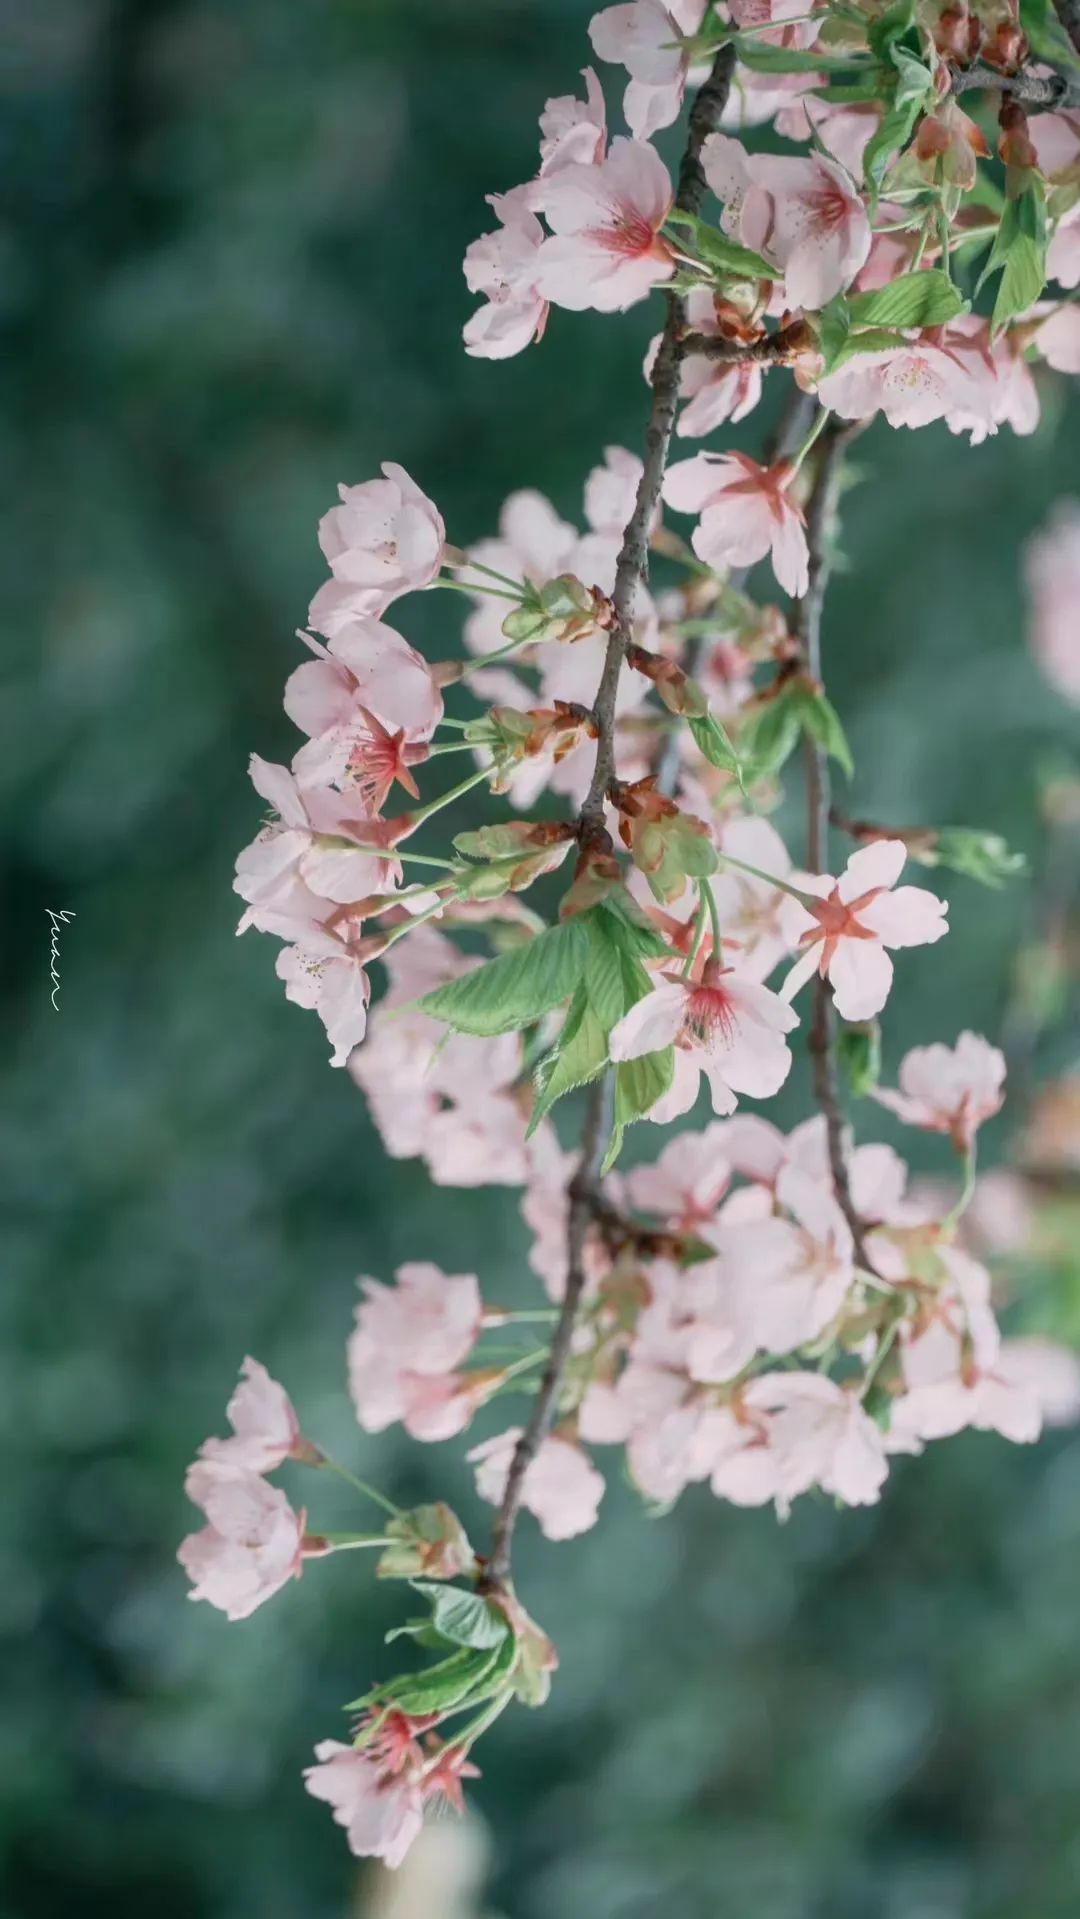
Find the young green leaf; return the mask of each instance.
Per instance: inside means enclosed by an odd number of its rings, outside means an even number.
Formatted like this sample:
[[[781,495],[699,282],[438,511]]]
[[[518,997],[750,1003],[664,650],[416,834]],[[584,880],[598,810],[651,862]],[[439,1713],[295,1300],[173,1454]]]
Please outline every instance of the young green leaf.
[[[605,1174],[614,1164],[620,1151],[626,1127],[647,1114],[670,1088],[674,1075],[674,1048],[669,1046],[659,1051],[617,1064],[615,1074],[615,1102],[613,1132],[602,1170]]]
[[[797,710],[804,732],[832,758],[839,764],[850,780],[854,775],[854,766],[849,745],[839,716],[824,692],[812,692],[808,689],[798,694]]]
[[[461,1032],[488,1037],[529,1025],[570,998],[579,983],[585,955],[585,936],[577,920],[572,918],[535,936],[528,944],[434,990],[417,1002],[421,1009]]]
[[[431,1604],[433,1624],[444,1638],[461,1647],[487,1649],[500,1645],[510,1630],[505,1614],[481,1595],[463,1588],[436,1582],[412,1581],[414,1590]]]
[[[968,303],[942,269],[928,269],[903,274],[885,286],[866,293],[850,296],[847,303],[852,327],[925,328],[943,325],[967,310]]]
[[[591,1005],[585,985],[579,988],[569,1008],[562,1030],[551,1048],[537,1064],[534,1075],[536,1098],[528,1129],[529,1137],[559,1099],[572,1090],[594,1079],[603,1071],[608,1059],[608,1031]]]

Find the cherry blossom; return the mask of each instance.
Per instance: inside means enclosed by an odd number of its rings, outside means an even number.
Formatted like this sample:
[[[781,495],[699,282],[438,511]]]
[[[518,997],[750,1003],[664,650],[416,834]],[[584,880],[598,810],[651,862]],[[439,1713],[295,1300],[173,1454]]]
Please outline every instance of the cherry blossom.
[[[783,996],[789,1000],[816,971],[830,980],[837,1009],[845,1020],[869,1020],[885,1006],[894,972],[886,947],[905,947],[937,942],[947,931],[947,905],[924,888],[895,886],[907,856],[902,841],[880,839],[854,852],[838,880],[829,875],[801,875],[799,885],[819,898],[813,902],[785,901],[786,928],[792,943],[805,950],[784,984]]]
[[[905,1391],[892,1405],[891,1428],[898,1436],[923,1441],[946,1437],[968,1427],[998,1432],[1015,1443],[1032,1443],[1040,1434],[1042,1419],[1039,1395],[1022,1363],[1012,1373],[1000,1367],[1001,1338],[990,1304],[990,1279],[984,1268],[956,1247],[942,1247],[938,1255],[947,1281],[933,1306],[913,1328],[902,1330],[900,1351]]]
[[[1080,310],[1075,303],[1062,303],[1053,309],[1039,326],[1035,342],[1039,353],[1048,365],[1057,371],[1072,375],[1080,374]]]
[[[790,460],[765,468],[739,452],[721,456],[701,452],[689,460],[676,463],[668,469],[663,486],[663,498],[679,511],[701,515],[692,537],[693,550],[712,568],[749,565],[770,553],[775,576],[784,590],[797,597],[805,593],[808,582],[808,551],[802,511],[789,497],[795,470]]]
[[[320,899],[346,904],[367,896],[392,891],[396,866],[390,846],[374,851],[380,836],[360,794],[339,793],[327,787],[302,787],[288,770],[251,755],[249,773],[257,792],[275,808],[277,820],[237,857],[235,890],[254,907],[270,909],[293,902],[296,880]],[[243,918],[239,930],[255,922],[253,913]]]
[[[846,419],[866,418],[881,410],[891,426],[917,428],[947,416],[955,416],[971,430],[977,424],[991,432],[995,424],[996,378],[992,367],[976,366],[948,341],[924,335],[889,350],[855,355],[838,370],[817,381],[817,393],[821,404]]]
[[[577,528],[560,518],[549,500],[535,489],[522,489],[508,496],[500,512],[498,537],[474,543],[468,555],[477,565],[492,569],[512,581],[538,589],[569,570],[580,538]],[[505,646],[502,624],[507,609],[506,603],[478,594],[476,607],[467,619],[463,636],[468,650],[478,656]],[[466,567],[458,575],[466,586],[484,585],[483,574],[474,580]]]
[[[1080,1417],[1080,1363],[1076,1354],[1056,1341],[1033,1335],[1002,1340],[995,1367],[997,1377],[1007,1385],[1032,1393],[1038,1402],[1043,1424],[1054,1426],[1075,1424]]]
[[[565,1540],[588,1530],[596,1523],[599,1504],[605,1489],[603,1478],[579,1445],[558,1435],[549,1435],[541,1443],[524,1476],[522,1504],[536,1517],[545,1536],[553,1540]],[[475,1465],[477,1490],[481,1498],[494,1505],[500,1502],[521,1429],[515,1427],[474,1447],[466,1457]]]
[[[412,1770],[389,1771],[376,1755],[363,1748],[358,1750],[334,1740],[324,1740],[315,1747],[317,1764],[303,1773],[308,1792],[332,1806],[334,1821],[346,1829],[349,1846],[354,1856],[380,1858],[390,1869],[400,1866],[423,1825],[421,1787]]]
[[[786,1355],[816,1338],[840,1311],[854,1276],[852,1234],[831,1190],[792,1164],[778,1174],[775,1191],[777,1203],[790,1218],[778,1216],[722,1227],[715,1238],[723,1264],[746,1291],[744,1311],[756,1345],[767,1352]]]
[[[898,1091],[874,1088],[874,1097],[908,1124],[949,1135],[960,1154],[969,1151],[978,1127],[999,1111],[1004,1099],[1005,1058],[1001,1051],[976,1034],[964,1030],[953,1048],[939,1043],[911,1050],[901,1062]]]
[[[791,872],[791,858],[777,830],[761,816],[736,816],[725,822],[718,835],[720,851],[759,869],[757,875],[723,863],[719,872],[709,881],[726,941],[737,951],[739,971],[763,982],[791,949],[784,927],[785,892],[760,874],[775,875],[778,880],[786,880]]]
[[[294,1512],[284,1492],[273,1486],[258,1473],[206,1457],[195,1462],[188,1472],[184,1489],[193,1503],[202,1508],[209,1523],[183,1541],[177,1555],[193,1586],[190,1598],[209,1602],[234,1622],[247,1617],[301,1572],[302,1542],[307,1514]]]
[[[818,153],[798,158],[748,154],[740,142],[725,134],[712,134],[705,142],[701,160],[707,181],[724,206],[721,223],[725,231],[782,269],[788,305],[817,311],[850,285],[867,259],[872,239],[867,211],[852,178],[842,166]]]
[[[754,1506],[774,1501],[782,1515],[795,1498],[815,1485],[851,1506],[877,1502],[887,1475],[888,1463],[881,1434],[852,1393],[821,1374],[794,1371],[762,1375],[750,1381],[739,1395],[737,1411],[717,1410],[712,1428],[713,1460],[710,1478],[713,1491],[735,1504]]]
[[[644,141],[677,119],[685,92],[690,59],[680,37],[698,32],[706,9],[706,0],[671,0],[667,7],[658,0],[629,0],[629,4],[610,6],[591,19],[588,33],[599,59],[626,67],[631,77],[624,96],[624,115],[633,135]]]
[[[731,1181],[731,1167],[725,1156],[726,1126],[715,1122],[699,1133],[683,1132],[665,1147],[654,1164],[637,1166],[625,1177],[626,1196],[637,1209],[664,1218],[676,1231],[692,1233],[712,1218]]]
[[[547,300],[537,291],[537,276],[544,229],[532,206],[532,187],[524,186],[488,198],[500,227],[473,242],[465,251],[464,272],[469,291],[483,295],[487,303],[471,316],[464,328],[465,351],[476,358],[499,359],[512,357],[543,336],[549,308]]]
[[[595,165],[604,159],[607,143],[606,114],[603,94],[597,75],[590,67],[581,74],[586,84],[585,102],[572,95],[549,99],[540,120],[541,175],[550,174],[569,164]]]
[[[1047,525],[1028,544],[1025,556],[1027,585],[1031,603],[1029,639],[1043,672],[1053,688],[1071,702],[1080,706],[1080,628],[1076,613],[1080,588],[1080,502],[1072,500],[1060,501]]]
[[[676,1045],[676,1081],[662,1103],[665,1119],[688,1110],[696,1097],[699,1072],[708,1078],[714,1110],[721,1115],[734,1111],[738,1092],[763,1099],[777,1092],[790,1071],[791,1057],[785,1036],[799,1021],[779,997],[755,981],[709,959],[699,981],[665,977],[617,1023],[610,1036],[610,1055],[615,1061],[635,1058]],[[656,1118],[661,1109],[655,1106],[650,1116]]]
[[[353,1049],[364,1039],[371,988],[370,981],[359,959],[349,950],[346,943],[327,936],[325,943],[314,944],[312,935],[305,944],[286,945],[277,956],[276,975],[284,984],[288,1001],[319,1014],[332,1048],[331,1066],[345,1066]]]
[[[399,464],[383,463],[383,478],[354,486],[339,485],[340,504],[326,513],[319,524],[319,542],[336,581],[356,590],[353,612],[378,617],[395,598],[430,584],[441,568],[446,532],[439,511]],[[319,630],[314,614],[311,622]]]
[[[317,657],[296,668],[285,686],[285,711],[312,743],[296,754],[292,768],[299,785],[343,784],[357,791],[367,812],[379,812],[395,779],[419,797],[409,766],[426,757],[426,745],[443,715],[442,696],[424,659],[393,628],[373,619],[359,619],[344,625],[325,648],[308,634],[301,635]]]
[[[620,311],[646,297],[653,286],[671,277],[675,261],[659,233],[672,203],[671,181],[662,162],[650,146],[621,137],[615,139],[605,160],[594,166],[570,165],[536,183],[536,201],[553,233],[540,247],[537,285],[548,301],[573,310]]]
[[[1063,287],[1070,290],[1080,284],[1080,204],[1076,204],[1058,221],[1050,240],[1047,255],[1047,271],[1050,277],[1055,280]]]
[[[269,1473],[302,1448],[302,1437],[296,1412],[286,1391],[257,1360],[247,1356],[243,1363],[241,1381],[225,1409],[234,1435],[227,1439],[209,1438],[199,1450],[202,1458],[255,1474]]]
[[[378,1432],[399,1419],[409,1425],[410,1407],[430,1406],[430,1385],[417,1385],[413,1400],[409,1398],[414,1375],[424,1382],[447,1379],[471,1353],[481,1330],[483,1310],[478,1281],[473,1274],[447,1275],[431,1262],[407,1262],[398,1268],[394,1288],[368,1278],[360,1281],[364,1299],[356,1310],[356,1326],[348,1345],[349,1385],[358,1421],[365,1431]]]

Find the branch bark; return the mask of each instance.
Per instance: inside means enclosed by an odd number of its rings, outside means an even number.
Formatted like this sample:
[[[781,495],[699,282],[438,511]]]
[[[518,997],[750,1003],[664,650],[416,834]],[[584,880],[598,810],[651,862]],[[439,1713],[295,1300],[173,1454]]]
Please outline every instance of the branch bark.
[[[984,66],[977,65],[966,69],[950,68],[953,92],[958,95],[973,90],[1001,92],[1025,108],[1041,111],[1080,107],[1080,79],[1058,72],[1036,74],[1023,69],[1012,76]],[[1080,53],[1080,0],[1055,0],[1059,17]],[[1065,25],[1066,11],[1076,19],[1075,31]]]
[[[646,430],[643,472],[618,559],[613,600],[615,616],[592,713],[598,734],[593,776],[578,819],[582,856],[609,841],[604,821],[605,796],[615,772],[614,739],[616,698],[620,674],[631,638],[638,591],[648,578],[649,534],[659,497],[675,422],[687,326],[686,304],[681,294],[667,295],[667,318],[652,374],[652,402]],[[609,1073],[589,1087],[579,1163],[569,1188],[566,1288],[545,1368],[529,1419],[517,1443],[493,1530],[491,1554],[481,1584],[486,1591],[505,1589],[510,1584],[512,1541],[527,1472],[555,1415],[585,1281],[585,1241],[599,1195],[600,1172],[611,1127],[612,1084]],[[706,138],[718,128],[728,97],[736,55],[730,44],[717,53],[711,72],[694,100],[674,204],[679,211],[697,214],[707,189],[699,158]]]
[[[809,552],[809,581],[807,593],[796,605],[794,623],[806,670],[814,681],[822,682],[821,629],[844,451],[862,426],[830,419],[819,442],[815,475],[806,511],[806,527]],[[852,1199],[835,1046],[835,1016],[827,981],[820,974],[814,979],[812,1020],[809,1041],[816,1099],[825,1121],[830,1169],[835,1196],[851,1231],[857,1260],[864,1266],[869,1265],[862,1223]],[[814,874],[828,870],[828,834],[831,794],[829,759],[824,749],[807,735],[805,743],[808,867]]]

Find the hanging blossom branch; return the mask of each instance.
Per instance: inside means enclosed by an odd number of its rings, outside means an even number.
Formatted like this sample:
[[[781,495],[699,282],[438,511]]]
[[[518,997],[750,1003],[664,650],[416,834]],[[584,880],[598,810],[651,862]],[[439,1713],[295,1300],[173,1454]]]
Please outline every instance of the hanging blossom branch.
[[[1029,1441],[1080,1380],[1070,1356],[1002,1337],[970,1227],[977,1133],[1003,1102],[1003,1053],[976,1033],[915,1048],[882,1086],[876,1038],[897,949],[937,943],[948,929],[944,901],[899,879],[908,859],[999,885],[1019,864],[993,831],[868,822],[829,802],[835,767],[857,779],[841,716],[821,675],[821,622],[844,447],[868,419],[972,435],[1033,429],[1040,402],[1030,363],[1069,374],[1080,364],[1079,307],[1047,289],[1080,283],[1080,223],[1065,129],[1024,111],[1072,98],[1075,74],[1037,72],[1011,15],[991,31],[963,5],[891,7],[861,33],[826,3],[796,24],[809,91],[787,92],[792,19],[771,1],[746,31],[701,0],[681,0],[678,23],[651,0],[599,11],[588,28],[598,60],[626,70],[626,135],[609,136],[601,82],[545,106],[537,176],[492,200],[497,226],[467,250],[466,281],[483,300],[464,328],[470,354],[506,360],[538,341],[558,307],[613,315],[660,293],[665,317],[648,359],[651,406],[642,457],[614,445],[587,474],[582,532],[530,488],[507,500],[495,539],[451,545],[440,510],[400,465],[340,492],[318,529],[330,576],[315,594],[284,704],[303,739],[289,766],[250,762],[267,820],[236,863],[241,925],[278,939],[277,973],[291,1002],[316,1013],[393,1158],[419,1159],[438,1185],[519,1187],[542,1304],[505,1305],[478,1276],[413,1259],[389,1281],[364,1276],[347,1354],[348,1387],[362,1434],[400,1424],[418,1444],[450,1441],[517,1392],[528,1414],[470,1448],[478,1495],[495,1513],[487,1555],[443,1500],[406,1509],[307,1435],[284,1387],[250,1357],[228,1408],[229,1436],[205,1441],[185,1483],[205,1522],[179,1549],[195,1597],[242,1621],[315,1560],[371,1552],[379,1578],[409,1582],[406,1668],[368,1687],[305,1775],[361,1854],[399,1865],[435,1801],[460,1807],[478,1743],[510,1703],[543,1704],[557,1655],[514,1591],[511,1548],[523,1512],[554,1542],[593,1526],[606,1488],[592,1449],[622,1446],[631,1479],[655,1506],[706,1480],[717,1498],[784,1511],[812,1487],[849,1506],[879,1500],[894,1457],[969,1425]],[[1067,512],[1032,548],[1038,657],[1065,698],[1075,697],[1076,525]],[[960,1189],[937,1205],[912,1199],[901,1154],[846,1133],[840,1067],[849,1090],[952,1145]],[[425,658],[390,621],[398,602],[438,589],[446,612],[465,606],[464,657]],[[758,461],[739,449],[671,455],[676,439],[703,440],[752,416],[767,385],[782,384],[779,425]],[[799,744],[806,754],[809,870],[800,873],[770,817]],[[789,151],[753,152],[721,124],[733,85],[763,94]],[[355,1530],[328,1529],[273,1480],[281,1470],[364,1502]],[[666,1129],[707,1094],[713,1118],[609,1179],[628,1127]],[[813,1115],[786,1135],[767,1114],[792,1070],[806,1017]],[[704,68],[675,185],[650,136],[678,120],[691,72]],[[553,1109],[583,1088],[585,1126],[573,1153],[561,1145]],[[827,873],[829,817],[857,846],[841,875]],[[531,812],[545,787],[562,803],[557,819]],[[487,940],[489,958],[458,947],[459,928]],[[755,597],[758,564],[771,566],[775,598]]]
[[[686,308],[682,295],[669,294],[667,319],[651,377],[652,402],[645,434],[645,456],[633,508],[619,552],[612,600],[614,620],[592,713],[598,741],[592,778],[577,820],[582,865],[597,851],[612,851],[604,817],[607,796],[615,771],[615,710],[619,679],[631,639],[639,589],[648,579],[650,530],[658,505],[676,417],[681,369],[685,356]],[[550,1425],[560,1390],[585,1283],[585,1240],[599,1203],[600,1175],[610,1131],[612,1090],[607,1074],[588,1092],[579,1162],[569,1188],[565,1292],[548,1359],[531,1415],[515,1449],[493,1531],[493,1546],[485,1581],[491,1586],[502,1586],[509,1580],[512,1537],[522,1499],[525,1476]],[[696,217],[707,190],[699,159],[705,141],[718,127],[727,102],[734,65],[734,50],[727,46],[718,52],[709,77],[695,98],[674,207]]]

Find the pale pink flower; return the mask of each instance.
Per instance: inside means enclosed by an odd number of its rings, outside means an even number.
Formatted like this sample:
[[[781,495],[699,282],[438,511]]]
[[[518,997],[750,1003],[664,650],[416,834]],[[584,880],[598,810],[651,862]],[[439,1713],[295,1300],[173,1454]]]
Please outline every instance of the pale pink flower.
[[[614,140],[606,160],[595,166],[570,165],[536,183],[536,200],[553,232],[540,248],[538,288],[552,303],[574,310],[620,311],[646,297],[653,286],[671,277],[675,262],[660,232],[672,204],[672,185],[665,166],[650,146],[620,137]]]
[[[782,923],[785,893],[765,879],[724,864],[708,883],[712,888],[725,941],[737,951],[740,972],[763,982],[791,949]],[[791,873],[791,856],[775,828],[761,816],[736,816],[725,822],[717,834],[721,851],[784,881]]]
[[[817,311],[851,284],[868,257],[872,237],[867,211],[852,178],[842,166],[817,153],[799,158],[747,153],[741,143],[725,134],[712,134],[705,142],[701,161],[708,183],[724,205],[721,225],[726,232],[770,261],[783,272],[787,305]]]
[[[522,489],[508,496],[500,512],[498,537],[477,542],[469,551],[471,559],[517,583],[538,589],[568,571],[581,536],[575,527],[560,518],[549,500],[535,489]],[[477,604],[466,621],[463,637],[469,652],[479,655],[500,649],[506,642],[501,628],[510,604],[478,593]],[[483,573],[473,574],[467,565],[457,574],[463,585],[473,587],[493,584]],[[491,693],[500,703],[511,704],[501,689]]]
[[[906,1391],[892,1405],[891,1431],[902,1439],[925,1441],[946,1437],[966,1428],[997,1431],[1017,1444],[1038,1439],[1042,1418],[1038,1394],[1020,1367],[1012,1378],[1000,1365],[1001,1339],[990,1302],[990,1277],[980,1264],[955,1247],[940,1247],[938,1255],[948,1279],[928,1315],[901,1331],[900,1356]]]
[[[339,485],[340,504],[327,512],[319,523],[319,542],[335,579],[361,591],[365,601],[354,610],[377,618],[391,602],[407,592],[428,586],[441,569],[446,532],[439,511],[400,465],[383,463],[383,478],[352,486]]]
[[[470,1188],[493,1184],[521,1185],[528,1177],[528,1157],[526,1147],[527,1116],[519,1102],[503,1090],[468,1092],[469,1082],[466,1071],[458,1082],[457,1099],[431,1121],[423,1150],[433,1182],[438,1185]],[[486,1042],[466,1041],[466,1046],[454,1049],[459,1060],[470,1044],[483,1046]],[[517,1060],[520,1069],[520,1041]]]
[[[885,1006],[894,972],[886,947],[905,947],[937,942],[947,931],[947,904],[923,888],[895,886],[907,856],[903,841],[881,839],[855,851],[838,880],[829,875],[800,875],[799,887],[820,897],[806,906],[790,897],[785,904],[785,921],[791,943],[805,949],[783,986],[783,997],[789,1000],[816,971],[831,982],[836,1008],[845,1020],[860,1021],[872,1018]]]
[[[816,1338],[832,1321],[843,1305],[855,1277],[851,1231],[830,1189],[790,1163],[777,1175],[775,1199],[789,1217],[776,1216],[734,1225],[723,1224],[714,1236],[724,1268],[740,1288],[744,1313],[756,1346],[769,1353],[786,1354]]]
[[[584,494],[585,515],[591,528],[597,533],[615,533],[621,536],[632,514],[643,469],[641,459],[626,449],[610,445],[605,450],[604,464],[593,468],[587,477]]]
[[[770,554],[775,575],[782,588],[797,598],[807,591],[809,557],[802,510],[790,499],[789,489],[796,473],[790,460],[766,468],[738,452],[722,456],[700,453],[669,468],[663,483],[663,498],[678,511],[702,515],[692,537],[693,550],[708,566],[719,569],[752,564]]]
[[[802,145],[816,135],[831,157],[840,163],[854,180],[860,180],[863,173],[865,149],[881,122],[880,109],[873,103],[851,107],[822,101],[817,91],[817,76],[792,76],[788,80],[802,79],[807,83],[805,91],[788,93],[775,116],[776,130],[785,138]],[[907,235],[880,236],[882,240],[905,242]],[[806,22],[804,27],[813,37],[818,30],[814,22]],[[860,290],[867,285],[864,272],[857,277]],[[879,215],[886,214],[886,203],[882,203]],[[876,238],[870,250],[873,254],[879,242]],[[801,0],[788,0],[793,9]],[[779,84],[781,76],[773,76],[773,84]]]
[[[685,355],[680,372],[680,397],[688,403],[682,408],[676,430],[679,437],[703,437],[729,420],[734,424],[749,414],[759,401],[762,389],[762,368],[754,365],[725,365],[700,354]],[[688,327],[706,337],[719,337],[722,330],[712,289],[694,286],[685,297]],[[661,335],[651,341],[644,363],[645,378],[651,382]]]
[[[826,16],[822,13],[821,22],[804,18],[809,10],[804,0],[731,0],[730,10],[732,19],[739,29],[754,31],[755,43],[800,48],[808,47],[816,37]],[[805,133],[794,137],[805,138]]]
[[[515,355],[543,336],[548,314],[548,301],[537,291],[537,275],[544,230],[532,206],[532,185],[488,197],[500,227],[471,243],[464,257],[464,274],[470,291],[484,296],[486,303],[466,323],[463,336],[467,352],[474,357],[502,359]]]
[[[625,1176],[626,1195],[635,1209],[662,1219],[673,1231],[691,1233],[713,1217],[731,1181],[731,1168],[724,1151],[726,1128],[720,1123],[713,1123],[699,1133],[683,1132],[670,1142],[653,1165],[636,1166]]]
[[[346,1830],[350,1850],[356,1857],[378,1857],[389,1869],[400,1866],[423,1825],[421,1785],[412,1769],[394,1772],[385,1768],[379,1756],[363,1748],[359,1750],[334,1740],[324,1740],[314,1748],[318,1764],[304,1772],[307,1791],[332,1807],[334,1820]]]
[[[410,768],[428,756],[426,748],[443,714],[443,700],[427,661],[397,631],[380,620],[352,620],[324,647],[308,633],[301,635],[316,657],[297,667],[286,683],[286,713],[310,740],[293,758],[293,774],[302,788],[336,784],[358,795],[364,814],[379,814],[395,781],[416,799],[419,795]]]
[[[849,1505],[876,1504],[889,1468],[880,1432],[861,1407],[853,1393],[820,1374],[791,1372],[763,1375],[751,1380],[739,1395],[738,1413],[719,1408],[714,1416],[712,1486],[715,1493],[738,1505],[760,1505],[773,1500],[783,1515],[794,1498],[816,1485]]]
[[[1050,367],[1057,371],[1072,375],[1080,374],[1080,308],[1073,302],[1063,302],[1054,308],[1039,326],[1034,342],[1038,352]]]
[[[1004,1100],[1005,1056],[979,1035],[964,1030],[953,1049],[941,1043],[912,1049],[901,1062],[898,1090],[874,1088],[874,1097],[907,1124],[949,1135],[959,1152],[968,1152],[979,1126],[998,1112]]]
[[[481,1331],[483,1307],[477,1278],[471,1274],[447,1275],[431,1262],[410,1262],[398,1267],[394,1288],[366,1278],[359,1281],[365,1298],[356,1310],[356,1325],[348,1343],[349,1385],[358,1421],[365,1432],[378,1432],[397,1420],[408,1419],[410,1375],[438,1379],[453,1374],[473,1349]]]
[[[1040,170],[1054,183],[1071,184],[1075,179],[1080,160],[1080,118],[1075,111],[1040,113],[1029,120],[1029,132],[1036,151]]]
[[[1047,254],[1047,269],[1049,277],[1057,281],[1059,285],[1070,290],[1080,284],[1080,203],[1059,219],[1052,235]]]
[[[546,1436],[525,1472],[521,1503],[535,1516],[544,1534],[551,1540],[566,1540],[586,1531],[596,1523],[599,1504],[605,1489],[604,1479],[578,1444],[557,1435]],[[473,1448],[466,1457],[475,1465],[478,1496],[494,1506],[500,1503],[521,1429],[513,1428]]]
[[[1052,1426],[1072,1425],[1080,1418],[1080,1360],[1074,1351],[1050,1339],[1033,1335],[1003,1340],[995,1368],[998,1377],[1008,1385],[1033,1393],[1038,1402],[1044,1424]]]
[[[1028,639],[1050,685],[1072,704],[1080,704],[1080,619],[1076,616],[1080,600],[1080,500],[1060,500],[1047,524],[1028,544],[1025,553],[1026,580],[1031,604]]]
[[[568,1189],[576,1164],[575,1156],[562,1150],[553,1128],[547,1122],[539,1127],[527,1144],[528,1178],[521,1205],[522,1215],[534,1238],[528,1258],[529,1267],[541,1278],[549,1297],[556,1302],[562,1299],[566,1285],[567,1253]],[[596,1282],[611,1264],[599,1236],[591,1231],[586,1240],[584,1260],[590,1294],[594,1291]]]
[[[200,1457],[259,1475],[269,1473],[294,1453],[302,1436],[296,1412],[286,1391],[257,1360],[247,1356],[243,1363],[241,1381],[227,1405],[227,1416],[234,1435],[227,1439],[209,1438],[200,1449]]]
[[[353,1048],[364,1039],[371,985],[362,964],[343,942],[334,943],[328,936],[325,944],[286,945],[278,954],[275,971],[284,984],[287,1000],[308,1010],[317,1011],[332,1047],[331,1066],[344,1067]]]
[[[633,135],[644,141],[679,117],[691,61],[681,41],[681,36],[696,33],[704,15],[707,0],[669,0],[667,7],[658,0],[629,0],[628,4],[613,5],[594,15],[589,24],[590,39],[599,59],[626,67],[631,77],[624,96],[624,115]]]
[[[583,102],[573,95],[548,99],[540,119],[541,176],[553,173],[570,164],[595,165],[604,159],[607,143],[606,113],[603,93],[595,71],[587,67],[582,74],[586,84],[586,98]]]
[[[1041,412],[1038,389],[1026,357],[1022,334],[1006,331],[994,338],[988,322],[976,315],[962,315],[951,323],[942,345],[952,360],[968,375],[970,384],[967,398],[949,407],[944,417],[951,432],[969,434],[972,444],[980,444],[1001,425],[1008,425],[1020,436],[1031,435],[1038,426]]]
[[[763,1099],[777,1092],[790,1071],[791,1056],[785,1035],[798,1023],[789,1006],[762,985],[712,961],[707,961],[699,981],[665,977],[617,1023],[610,1037],[610,1057],[616,1061],[640,1057],[676,1045],[677,1082],[662,1103],[666,1119],[688,1110],[697,1095],[699,1073],[704,1072],[709,1082],[714,1111],[721,1115],[734,1111],[739,1092]]]
[[[370,895],[391,892],[398,867],[390,847],[372,850],[379,837],[360,794],[323,788],[301,788],[291,772],[252,754],[248,769],[255,790],[275,808],[277,820],[237,857],[235,890],[252,905],[269,909],[289,899],[297,879],[317,898],[346,904]],[[246,915],[238,931],[254,921]]]
[[[993,430],[996,397],[994,372],[983,367],[977,378],[970,360],[944,342],[923,336],[880,353],[861,353],[848,360],[839,370],[818,380],[816,389],[820,402],[844,419],[867,418],[880,410],[893,427],[919,428],[947,416],[961,418],[967,428],[979,421],[987,431]]]
[[[177,1555],[193,1586],[190,1598],[209,1602],[233,1621],[246,1618],[300,1572],[306,1514],[294,1512],[285,1494],[257,1473],[217,1460],[199,1459],[189,1469],[184,1487],[188,1497],[204,1511],[209,1524],[183,1541]]]

